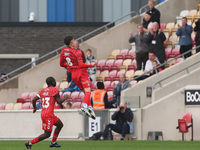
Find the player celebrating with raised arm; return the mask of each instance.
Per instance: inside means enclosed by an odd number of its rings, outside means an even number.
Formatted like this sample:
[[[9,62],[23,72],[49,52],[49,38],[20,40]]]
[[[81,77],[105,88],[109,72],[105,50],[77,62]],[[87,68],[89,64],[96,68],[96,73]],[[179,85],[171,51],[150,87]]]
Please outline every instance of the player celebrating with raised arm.
[[[93,118],[91,119],[96,119],[96,116],[91,105],[90,94],[91,96],[91,83],[87,70],[88,67],[94,67],[95,65],[95,63],[94,62],[88,65],[83,62],[82,51],[75,49],[73,49],[74,45],[74,39],[72,36],[68,36],[64,38],[64,43],[68,46],[61,50],[60,57],[60,66],[66,68],[68,72],[71,72],[72,78],[72,79],[79,88],[81,90],[85,93],[84,102],[83,106],[81,109],[87,116]]]
[[[32,101],[33,107],[33,113],[34,113],[38,110],[36,107],[36,101],[40,99],[41,99],[41,104],[42,108],[41,117],[43,123],[42,128],[44,131],[44,133],[37,137],[31,140],[30,142],[28,141],[25,142],[25,147],[26,145],[27,149],[31,149],[32,145],[33,144],[37,143],[45,139],[50,137],[52,130],[53,125],[55,125],[56,126],[52,140],[51,144],[50,142],[50,147],[61,147],[61,145],[57,144],[56,140],[63,126],[63,124],[60,119],[56,116],[55,117],[54,112],[55,100],[58,104],[62,104],[68,97],[68,95],[64,95],[64,97],[62,98],[60,98],[58,89],[54,86],[56,86],[56,82],[54,78],[52,77],[48,77],[46,80],[46,82],[48,86],[47,88],[43,89],[34,97]]]

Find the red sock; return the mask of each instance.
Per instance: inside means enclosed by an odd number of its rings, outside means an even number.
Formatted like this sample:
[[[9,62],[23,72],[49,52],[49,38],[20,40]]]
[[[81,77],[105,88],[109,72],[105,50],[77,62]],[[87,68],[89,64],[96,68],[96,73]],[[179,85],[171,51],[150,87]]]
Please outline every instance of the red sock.
[[[37,137],[31,140],[32,145],[33,144],[40,142],[39,141],[38,137]]]
[[[53,135],[52,142],[56,142],[57,138],[59,134],[55,134],[55,132]]]
[[[86,92],[85,95],[84,99],[84,103],[85,103],[89,106],[91,106],[91,99],[90,101],[91,92]]]

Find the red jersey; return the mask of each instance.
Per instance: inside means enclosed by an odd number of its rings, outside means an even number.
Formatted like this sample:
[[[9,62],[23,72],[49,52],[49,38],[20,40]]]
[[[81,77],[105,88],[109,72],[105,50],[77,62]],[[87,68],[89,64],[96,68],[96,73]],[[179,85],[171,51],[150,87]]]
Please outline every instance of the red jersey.
[[[54,96],[57,94],[59,94],[59,92],[57,88],[55,87],[49,86],[51,87],[48,87],[40,91],[37,96],[41,99],[41,101],[42,111],[41,116],[46,117],[50,117],[54,114],[54,110],[55,102],[56,101]]]
[[[74,69],[79,69],[83,68],[92,67],[92,65],[83,64],[83,58],[85,58],[83,51],[74,49],[69,47],[66,47],[62,49],[60,55],[60,66],[62,67],[66,67],[68,72],[73,72]],[[79,63],[79,62],[82,62],[81,67]]]

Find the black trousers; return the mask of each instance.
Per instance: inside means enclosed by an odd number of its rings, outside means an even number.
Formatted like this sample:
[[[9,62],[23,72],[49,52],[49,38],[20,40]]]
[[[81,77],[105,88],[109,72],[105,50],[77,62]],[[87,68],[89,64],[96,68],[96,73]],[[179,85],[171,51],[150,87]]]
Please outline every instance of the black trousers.
[[[180,54],[182,54],[192,49],[192,45],[187,45],[185,46],[181,46],[180,49]],[[191,52],[190,52],[186,54],[185,53],[184,58],[187,58],[191,56]]]
[[[143,70],[141,69],[145,70],[145,66],[146,62],[148,59],[148,52],[144,52],[140,53],[141,52],[137,53],[136,54],[136,58],[137,66],[137,70]],[[143,69],[142,66],[142,62],[143,64]]]
[[[127,122],[124,122],[122,125],[108,124],[105,129],[102,135],[104,138],[104,140],[107,136],[109,131],[109,128],[111,128],[111,130],[120,134],[122,134],[122,137],[125,137],[125,135],[130,133],[129,128],[129,126]]]

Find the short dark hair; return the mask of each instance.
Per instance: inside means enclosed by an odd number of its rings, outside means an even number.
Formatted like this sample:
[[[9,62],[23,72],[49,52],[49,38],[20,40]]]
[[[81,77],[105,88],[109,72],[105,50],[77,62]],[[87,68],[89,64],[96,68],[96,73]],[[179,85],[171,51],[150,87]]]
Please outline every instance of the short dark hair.
[[[91,49],[87,49],[86,52],[89,52],[87,51],[92,52],[92,50]]]
[[[184,17],[181,19],[186,19],[187,22],[187,19],[188,18]]]
[[[149,53],[153,53],[155,56],[155,52],[151,51],[149,51]]]
[[[104,89],[104,83],[102,82],[97,82],[97,88],[100,89]]]
[[[48,77],[46,80],[47,85],[49,86],[53,86],[53,83],[56,82],[54,78],[52,77]]]
[[[64,42],[67,46],[70,45],[71,40],[74,39],[73,36],[68,36],[64,38]]]

